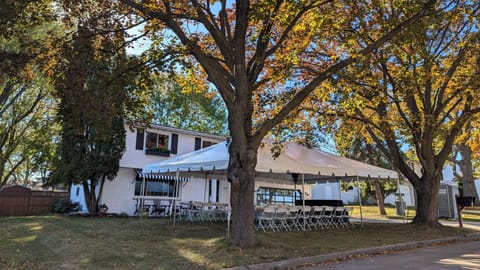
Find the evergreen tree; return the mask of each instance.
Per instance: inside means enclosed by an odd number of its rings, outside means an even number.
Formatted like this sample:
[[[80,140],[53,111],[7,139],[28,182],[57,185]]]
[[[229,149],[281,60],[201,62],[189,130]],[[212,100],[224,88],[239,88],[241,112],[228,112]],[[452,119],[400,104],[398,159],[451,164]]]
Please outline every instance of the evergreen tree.
[[[62,126],[56,169],[52,177],[52,183],[78,183],[83,185],[86,205],[90,213],[98,212],[98,205],[105,180],[113,180],[119,169],[119,163],[125,148],[124,111],[128,90],[132,88],[134,77],[124,73],[124,66],[128,66],[128,59],[123,52],[115,48],[124,41],[121,32],[100,35],[93,30],[101,28],[105,30],[108,26],[108,22],[92,19],[78,24],[78,30],[73,36],[72,43],[65,46],[63,54],[64,58],[59,67],[62,77],[57,81],[56,86],[58,95],[61,100],[59,115]]]

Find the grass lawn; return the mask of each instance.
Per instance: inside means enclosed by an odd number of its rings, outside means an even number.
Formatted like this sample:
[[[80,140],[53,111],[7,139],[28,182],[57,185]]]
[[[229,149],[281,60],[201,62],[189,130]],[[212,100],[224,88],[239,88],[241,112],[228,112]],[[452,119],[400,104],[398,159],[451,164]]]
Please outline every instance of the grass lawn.
[[[383,217],[379,214],[378,206],[374,205],[366,205],[362,206],[362,213],[364,218],[371,218],[376,219],[381,218],[401,218],[401,216],[396,215],[396,210],[394,206],[388,205],[385,206],[385,210],[387,214],[387,216],[383,216]],[[358,218],[360,218],[360,207],[357,205],[353,205],[350,207],[353,207],[353,211],[352,216]],[[407,218],[412,218],[415,216],[416,212],[414,209],[405,209],[405,214]]]
[[[374,205],[367,205],[362,207],[362,213],[364,218],[381,219],[389,218],[392,219],[398,219],[403,217],[396,215],[396,210],[394,206],[386,205],[385,208],[387,216],[381,216],[379,213],[378,206]],[[471,221],[480,222],[480,207],[468,207],[463,210],[462,215],[462,219],[465,221]],[[413,219],[416,214],[416,210],[410,208],[405,210],[405,214],[407,219]],[[360,207],[357,205],[352,205],[353,209],[352,217],[360,218]]]
[[[57,215],[0,218],[0,269],[212,269],[279,260],[297,257],[317,255],[366,247],[444,237],[463,234],[468,231],[448,227],[434,231],[409,224],[365,224],[365,228],[322,230],[299,232],[258,233],[259,244],[256,248],[242,249],[235,247],[225,238],[226,232],[224,224],[179,224],[174,230],[169,221],[164,219],[111,218],[94,218],[72,217]]]

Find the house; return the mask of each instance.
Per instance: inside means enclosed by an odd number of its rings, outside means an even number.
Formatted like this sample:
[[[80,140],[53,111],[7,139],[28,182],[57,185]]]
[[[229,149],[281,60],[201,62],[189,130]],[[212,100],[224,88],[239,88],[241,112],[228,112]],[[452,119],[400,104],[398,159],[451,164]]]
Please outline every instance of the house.
[[[138,199],[141,194],[142,179],[139,175],[142,167],[148,164],[167,159],[182,154],[201,149],[225,140],[225,137],[198,132],[163,126],[155,125],[151,125],[147,127],[137,126],[132,128],[126,124],[126,146],[125,151],[120,162],[120,168],[115,179],[105,182],[100,200],[100,204],[107,204],[109,212],[118,213],[126,213],[132,216],[135,211]],[[169,178],[163,179],[154,179],[146,178],[146,184],[150,189],[148,195],[159,197],[168,197],[172,191],[173,179]],[[194,181],[182,182],[183,196],[192,200],[204,200],[203,195],[199,195],[198,189],[205,190],[204,184]],[[210,197],[218,201],[225,201],[227,197],[223,194],[226,193],[225,182],[221,188],[218,182],[213,179],[209,182]],[[74,202],[79,202],[82,206],[82,210],[86,210],[82,185],[72,185],[70,199]]]

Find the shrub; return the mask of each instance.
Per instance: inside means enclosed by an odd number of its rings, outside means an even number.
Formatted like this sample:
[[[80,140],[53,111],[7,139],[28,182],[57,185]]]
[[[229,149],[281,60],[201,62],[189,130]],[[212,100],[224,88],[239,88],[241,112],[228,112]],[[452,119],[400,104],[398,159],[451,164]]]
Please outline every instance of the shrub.
[[[57,200],[53,206],[54,209],[52,210],[56,213],[66,213],[75,212],[80,210],[80,204],[77,202],[72,202],[70,199],[66,198],[62,198],[58,200]]]

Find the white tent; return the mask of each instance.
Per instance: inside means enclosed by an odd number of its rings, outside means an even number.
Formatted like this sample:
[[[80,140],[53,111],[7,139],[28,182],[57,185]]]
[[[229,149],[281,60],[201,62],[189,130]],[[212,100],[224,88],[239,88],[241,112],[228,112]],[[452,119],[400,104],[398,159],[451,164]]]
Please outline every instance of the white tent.
[[[295,143],[285,143],[280,155],[276,158],[272,157],[271,148],[271,144],[265,143],[258,150],[256,171],[260,173],[286,174],[295,173],[307,175],[305,180],[312,180],[327,177],[343,177],[382,178],[398,178],[397,172],[350,159],[341,157],[314,149],[310,149]],[[194,152],[192,152],[143,167],[143,173],[157,173],[176,172],[177,170],[181,172],[224,171],[228,168],[229,156],[227,142],[223,142]]]
[[[358,178],[398,178],[398,174],[394,171],[382,168],[346,158],[341,157],[314,149],[311,149],[295,143],[285,143],[278,157],[273,157],[271,151],[272,147],[271,143],[265,143],[258,149],[256,170],[260,177],[276,179],[280,181],[293,181],[291,173],[301,174],[302,186],[302,196],[303,206],[305,206],[304,185],[305,182],[317,182],[323,179],[341,178],[346,177],[352,178],[355,177],[358,183]],[[210,171],[222,173],[227,170],[229,161],[228,144],[226,141],[212,146],[143,167],[143,173],[161,173],[176,172],[177,178],[180,172],[203,172]],[[363,216],[360,202],[360,213],[362,225],[363,225]]]

